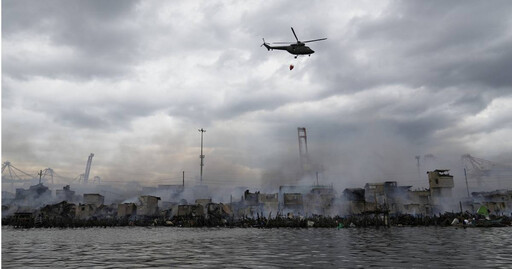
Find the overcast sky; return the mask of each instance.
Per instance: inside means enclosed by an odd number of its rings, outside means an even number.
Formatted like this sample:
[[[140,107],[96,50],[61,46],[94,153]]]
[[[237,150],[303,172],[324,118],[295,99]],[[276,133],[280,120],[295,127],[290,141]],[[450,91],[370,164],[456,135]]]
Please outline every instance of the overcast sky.
[[[323,183],[360,188],[367,182],[398,180],[400,184],[424,186],[428,159],[423,155],[434,154],[437,168],[447,168],[460,175],[462,169],[460,157],[464,153],[501,163],[512,164],[512,1],[506,1],[194,1],[126,1],[2,0],[2,162],[9,161],[18,168],[31,173],[50,166],[61,176],[73,178],[83,172],[89,154],[94,153],[91,176],[97,175],[106,180],[135,180],[148,183],[179,178],[182,170],[192,179],[199,177],[200,128],[204,128],[205,182],[245,184],[294,177],[299,161],[297,127],[307,127],[309,152]],[[296,59],[285,51],[268,51],[260,46],[264,37],[267,42],[295,40],[289,27],[293,26],[300,40],[328,37],[326,41],[307,43],[317,53]],[[415,155],[421,156],[421,182],[416,164]]]

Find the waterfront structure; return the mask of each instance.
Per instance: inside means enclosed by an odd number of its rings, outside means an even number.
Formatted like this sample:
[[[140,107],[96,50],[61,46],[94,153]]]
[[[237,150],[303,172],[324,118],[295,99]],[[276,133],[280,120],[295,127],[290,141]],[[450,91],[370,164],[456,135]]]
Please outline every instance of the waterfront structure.
[[[485,192],[472,192],[473,204],[473,209],[478,208],[481,206],[484,206],[488,208],[491,214],[500,215],[512,215],[512,190],[495,190],[497,191]]]
[[[27,190],[20,188],[16,189],[15,197],[14,202],[21,205],[44,204],[48,204],[51,200],[52,196],[51,192],[48,187],[44,186],[41,182],[39,184],[31,186]]]
[[[140,216],[154,216],[158,215],[158,202],[160,199],[160,197],[153,196],[149,195],[144,195],[139,197],[139,203],[140,203],[137,208],[137,215]]]
[[[341,211],[349,215],[357,215],[367,211],[366,210],[365,189],[361,188],[346,188],[342,194],[342,205]]]
[[[449,170],[445,169],[438,169],[436,170],[427,172],[428,176],[430,192],[432,211],[433,214],[441,213],[447,210],[445,209],[456,207],[452,201],[452,190],[454,187],[454,183],[453,176],[449,174]]]
[[[275,215],[276,214],[278,209],[279,204],[279,200],[278,193],[264,194],[266,193],[258,193],[258,201],[260,204],[262,208],[263,214],[268,215],[266,214],[271,214],[273,211]]]
[[[75,215],[77,219],[89,219],[93,217],[95,215],[97,207],[93,204],[78,204],[80,205],[76,206],[76,211]]]
[[[43,219],[47,221],[51,221],[66,220],[75,218],[77,210],[75,204],[66,202],[67,201],[63,201],[56,204],[51,205],[47,205],[39,210],[39,216]]]
[[[177,216],[182,217],[186,217],[193,216],[191,217],[199,216],[203,216],[204,214],[204,207],[201,205],[178,205],[178,207]]]
[[[73,191],[71,190],[69,185],[65,185],[62,190],[56,190],[56,196],[57,200],[62,201],[72,202],[76,200],[75,191]]]
[[[121,203],[123,204],[118,204],[117,215],[120,218],[130,218],[131,216],[135,216],[137,213],[137,207],[135,203]]]
[[[448,173],[449,170],[435,170],[427,172],[429,181],[430,189],[410,191],[411,186],[398,186],[397,181],[388,181],[380,183],[367,183],[363,189],[345,189],[343,193],[345,204],[344,208],[348,214],[357,214],[373,212],[387,212],[391,214],[414,214],[429,215],[443,212],[449,208],[453,208],[452,193],[452,188],[454,187],[453,176]]]
[[[104,203],[104,197],[103,195],[90,193],[91,194],[83,194],[83,200],[84,204],[94,205],[96,208],[102,206]]]

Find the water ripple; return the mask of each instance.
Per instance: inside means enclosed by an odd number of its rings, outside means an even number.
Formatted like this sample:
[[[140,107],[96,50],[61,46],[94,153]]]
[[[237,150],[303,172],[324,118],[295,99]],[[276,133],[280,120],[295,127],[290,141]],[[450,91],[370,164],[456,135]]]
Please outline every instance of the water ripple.
[[[150,229],[138,227],[71,229],[39,229],[21,230],[2,227],[2,268],[117,268],[122,267],[149,268],[327,268],[381,267],[436,268],[509,268],[512,263],[512,239],[509,228],[463,229],[431,227],[376,229],[247,229],[178,228],[160,227]]]

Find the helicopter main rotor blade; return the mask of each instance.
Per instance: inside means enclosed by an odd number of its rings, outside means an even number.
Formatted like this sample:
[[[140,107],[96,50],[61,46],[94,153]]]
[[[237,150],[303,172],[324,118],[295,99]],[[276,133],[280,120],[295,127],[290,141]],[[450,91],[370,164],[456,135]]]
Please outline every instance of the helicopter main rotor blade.
[[[292,26],[291,29],[298,43],[299,42],[300,42],[297,37],[297,35],[296,35],[294,30]]]
[[[293,42],[272,42],[272,44],[291,44],[296,42],[291,41]]]
[[[310,40],[306,41],[302,41],[302,43],[314,42],[319,41],[325,40],[328,38],[322,38],[320,39]]]

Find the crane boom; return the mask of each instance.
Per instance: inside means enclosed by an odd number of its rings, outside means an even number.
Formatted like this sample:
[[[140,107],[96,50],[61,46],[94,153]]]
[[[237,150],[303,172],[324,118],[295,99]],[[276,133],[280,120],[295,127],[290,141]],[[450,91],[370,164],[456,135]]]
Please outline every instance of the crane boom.
[[[88,180],[91,167],[92,161],[92,157],[93,159],[94,155],[95,154],[91,153],[88,158],[88,160],[86,166],[84,177],[84,183],[87,184]]]

